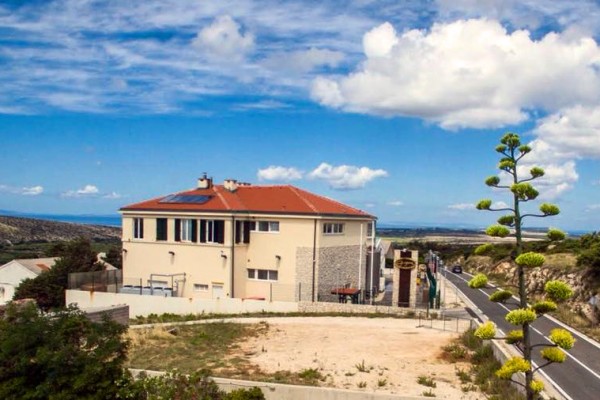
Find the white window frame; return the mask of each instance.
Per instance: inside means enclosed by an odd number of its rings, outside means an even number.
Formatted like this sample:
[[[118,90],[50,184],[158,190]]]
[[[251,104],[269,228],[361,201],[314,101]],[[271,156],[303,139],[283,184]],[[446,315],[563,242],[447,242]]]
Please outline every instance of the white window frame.
[[[247,279],[255,281],[274,282],[278,282],[278,270],[249,268],[247,270]],[[260,278],[260,272],[266,273],[266,278]],[[273,277],[274,274],[274,279]]]
[[[280,233],[280,221],[256,220],[258,221],[252,221],[250,232],[271,233]]]
[[[367,232],[366,237],[368,238],[372,238],[375,230],[374,228],[374,224],[372,222],[368,222],[367,225]]]
[[[194,292],[209,292],[210,287],[209,284],[195,283],[193,287]]]
[[[144,237],[143,233],[144,227],[144,218],[134,217],[133,220],[133,239],[143,239]]]
[[[343,223],[332,222],[328,222],[323,224],[323,227],[322,231],[324,235],[343,235],[344,233],[345,228],[345,224]]]
[[[190,242],[192,241],[193,233],[193,226],[192,219],[181,219],[180,226],[180,238],[181,242]]]

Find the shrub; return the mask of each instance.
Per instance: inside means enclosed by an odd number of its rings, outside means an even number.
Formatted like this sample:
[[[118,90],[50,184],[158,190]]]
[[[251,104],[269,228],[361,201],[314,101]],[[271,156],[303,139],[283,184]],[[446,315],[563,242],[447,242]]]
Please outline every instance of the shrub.
[[[494,302],[504,303],[504,302],[512,297],[512,293],[510,291],[506,290],[498,290],[492,294],[489,299]]]
[[[487,322],[486,322],[476,329],[474,335],[484,340],[489,340],[494,338],[496,334],[496,327],[494,323],[490,321],[489,321]]]
[[[475,247],[474,254],[477,255],[483,255],[488,253],[492,250],[494,246],[492,244],[488,243],[480,245],[476,249]]]
[[[528,252],[520,255],[515,259],[515,263],[521,266],[528,267],[532,268],[541,266],[545,263],[545,258],[542,254],[534,252]]]
[[[557,304],[552,301],[541,301],[532,305],[532,309],[538,314],[542,314],[555,311],[557,310]]]
[[[566,354],[563,351],[556,347],[550,347],[542,350],[541,353],[542,357],[547,360],[553,362],[560,363],[564,362],[566,358]]]
[[[546,293],[552,300],[557,301],[563,301],[569,299],[573,295],[573,291],[566,283],[556,280],[552,280],[554,281],[549,281],[545,284],[544,289]]]
[[[523,340],[523,331],[521,330],[513,330],[508,332],[505,338],[505,339],[508,344],[514,344],[519,342]]]

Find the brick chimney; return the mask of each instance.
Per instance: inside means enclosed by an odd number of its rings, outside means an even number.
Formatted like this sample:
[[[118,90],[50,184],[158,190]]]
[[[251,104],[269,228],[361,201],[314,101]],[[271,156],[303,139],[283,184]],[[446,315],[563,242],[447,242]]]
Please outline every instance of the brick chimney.
[[[233,192],[238,189],[238,184],[237,180],[233,179],[225,179],[224,183],[223,185],[225,189],[231,192]]]
[[[203,173],[203,176],[199,178],[198,179],[197,188],[200,189],[208,189],[212,187],[212,178],[208,178],[206,173]]]

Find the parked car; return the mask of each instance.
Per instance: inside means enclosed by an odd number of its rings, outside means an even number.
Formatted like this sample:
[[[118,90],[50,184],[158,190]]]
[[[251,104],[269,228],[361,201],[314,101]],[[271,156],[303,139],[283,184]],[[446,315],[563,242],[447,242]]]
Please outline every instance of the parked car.
[[[452,272],[455,273],[460,273],[464,272],[462,270],[462,266],[458,265],[456,265],[452,267]]]

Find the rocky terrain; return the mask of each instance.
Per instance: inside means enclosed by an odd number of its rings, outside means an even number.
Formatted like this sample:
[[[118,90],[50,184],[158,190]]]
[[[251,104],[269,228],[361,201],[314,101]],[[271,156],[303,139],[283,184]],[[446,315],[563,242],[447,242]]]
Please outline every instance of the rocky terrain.
[[[85,237],[95,241],[116,241],[120,240],[121,234],[121,229],[117,227],[113,227],[94,225],[86,225],[60,222],[37,219],[17,217],[0,216],[0,244],[14,244],[28,242],[50,242],[71,240],[80,237]]]
[[[546,262],[542,267],[534,269],[528,272],[527,288],[529,293],[536,295],[542,293],[545,282],[552,280],[560,280],[569,284],[574,291],[574,295],[568,303],[570,309],[588,319],[593,324],[599,323],[600,315],[597,309],[590,304],[590,299],[599,292],[600,284],[597,277],[587,268],[580,268],[576,266],[576,256],[570,253],[546,254]],[[507,261],[493,262],[490,257],[472,255],[463,261],[466,269],[472,272],[482,272],[487,274],[493,279],[500,280],[499,284],[503,281],[511,285],[517,285],[516,266],[513,262]],[[460,263],[461,259],[456,261]]]

